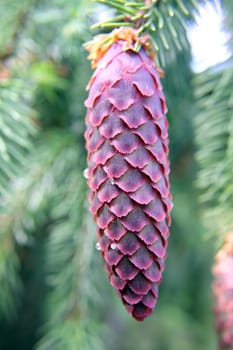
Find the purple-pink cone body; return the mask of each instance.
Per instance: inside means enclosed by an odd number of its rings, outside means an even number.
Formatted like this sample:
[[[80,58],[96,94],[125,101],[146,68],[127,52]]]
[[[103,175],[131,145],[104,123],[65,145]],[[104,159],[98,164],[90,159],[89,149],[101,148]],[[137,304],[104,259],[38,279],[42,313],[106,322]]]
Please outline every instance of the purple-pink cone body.
[[[213,268],[213,274],[214,278],[213,283],[214,309],[216,330],[218,334],[219,338],[219,347],[224,350],[228,350],[233,349],[233,234],[227,234],[224,245],[217,254],[215,258],[215,262]]]
[[[105,262],[105,266],[111,283],[121,298],[128,312],[137,320],[142,320],[152,312],[158,297],[158,286],[160,282],[166,256],[167,240],[169,235],[170,213],[172,206],[168,176],[169,172],[168,147],[168,123],[165,115],[166,111],[166,104],[159,77],[159,73],[151,59],[142,47],[137,54],[131,50],[124,51],[124,41],[119,40],[113,44],[99,61],[96,69],[89,83],[89,95],[85,103],[87,108],[85,137],[88,154],[88,184],[90,188],[90,210],[93,215],[98,227],[98,244]]]

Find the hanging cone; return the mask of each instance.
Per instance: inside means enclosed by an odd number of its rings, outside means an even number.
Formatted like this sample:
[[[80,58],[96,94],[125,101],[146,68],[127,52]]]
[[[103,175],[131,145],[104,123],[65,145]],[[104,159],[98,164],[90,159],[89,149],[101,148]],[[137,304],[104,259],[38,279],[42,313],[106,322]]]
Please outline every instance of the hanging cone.
[[[214,279],[213,282],[214,309],[216,330],[218,334],[219,338],[219,344],[220,348],[225,350],[233,349],[233,232],[226,235],[224,244],[221,248],[216,255],[213,270]]]
[[[98,246],[105,261],[105,265],[111,283],[121,298],[127,310],[136,320],[142,320],[151,313],[157,301],[159,286],[166,256],[167,240],[169,235],[170,213],[172,206],[169,181],[168,138],[166,112],[166,104],[159,77],[159,71],[143,46],[137,53],[134,49],[136,38],[134,30],[123,29],[113,32],[107,46],[101,47],[90,55],[97,67],[88,85],[89,95],[85,103],[87,108],[85,137],[88,154],[88,166],[87,175],[90,192],[91,211],[98,227]]]

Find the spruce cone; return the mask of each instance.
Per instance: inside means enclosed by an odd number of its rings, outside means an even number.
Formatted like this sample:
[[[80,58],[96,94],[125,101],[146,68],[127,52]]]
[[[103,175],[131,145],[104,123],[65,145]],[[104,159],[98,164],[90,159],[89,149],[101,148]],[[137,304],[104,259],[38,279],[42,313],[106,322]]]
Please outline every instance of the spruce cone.
[[[223,246],[217,254],[215,258],[215,262],[213,268],[214,281],[213,282],[214,309],[215,317],[215,322],[216,330],[219,336],[219,344],[220,348],[225,350],[233,349],[233,234],[231,233],[226,236],[225,242]]]
[[[134,52],[130,43],[115,36],[115,40],[99,60],[97,67],[89,83],[89,96],[85,103],[87,110],[86,121],[87,129],[85,133],[86,145],[88,153],[88,165],[87,176],[90,189],[91,212],[96,220],[98,228],[98,244],[105,262],[111,284],[115,287],[127,310],[136,320],[142,320],[152,312],[158,297],[158,286],[160,282],[166,256],[167,241],[169,233],[170,215],[172,204],[168,176],[169,172],[167,120],[165,115],[166,106],[158,71],[143,46],[138,53]]]

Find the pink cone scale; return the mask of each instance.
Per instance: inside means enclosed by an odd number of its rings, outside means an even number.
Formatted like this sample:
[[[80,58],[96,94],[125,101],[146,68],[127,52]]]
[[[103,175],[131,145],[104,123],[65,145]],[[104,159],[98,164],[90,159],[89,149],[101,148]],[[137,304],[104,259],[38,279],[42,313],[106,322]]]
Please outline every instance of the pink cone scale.
[[[215,318],[215,324],[219,339],[219,347],[224,350],[233,349],[233,272],[233,233],[228,233],[225,238],[225,243],[216,255],[215,260],[213,267],[213,274],[214,278],[213,283],[214,310]]]
[[[158,298],[158,287],[161,281],[166,254],[169,232],[169,226],[171,222],[170,213],[172,206],[169,181],[168,138],[168,123],[165,115],[166,111],[166,105],[158,70],[153,61],[142,46],[138,53],[129,47],[125,48],[125,40],[118,39],[112,43],[99,60],[95,71],[88,85],[89,95],[85,103],[87,108],[85,137],[88,156],[88,169],[87,174],[90,191],[90,210],[98,226],[97,235],[99,248],[104,259],[110,282],[116,290],[127,310],[135,319],[141,321],[152,313]]]

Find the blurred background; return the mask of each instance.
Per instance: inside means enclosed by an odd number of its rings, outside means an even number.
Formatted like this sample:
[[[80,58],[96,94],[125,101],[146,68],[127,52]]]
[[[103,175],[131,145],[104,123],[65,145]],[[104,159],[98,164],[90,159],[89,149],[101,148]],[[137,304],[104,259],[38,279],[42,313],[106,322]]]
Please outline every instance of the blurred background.
[[[0,0],[1,21],[0,26],[0,350],[132,350],[216,350],[217,345],[212,312],[211,278],[211,266],[218,243],[218,237],[210,232],[223,226],[207,217],[215,225],[210,228],[205,225],[203,218],[210,203],[216,209],[219,205],[209,194],[207,190],[219,180],[210,176],[215,172],[217,160],[210,156],[214,146],[213,140],[223,142],[222,130],[232,133],[229,124],[232,104],[223,104],[225,120],[215,123],[215,131],[207,137],[209,117],[215,114],[216,88],[220,99],[230,99],[233,82],[231,58],[231,48],[233,28],[233,7],[231,1],[207,1],[209,7],[201,7],[199,17],[194,7],[187,19],[187,31],[177,29],[177,40],[181,47],[166,51],[161,50],[161,60],[165,74],[162,81],[167,98],[170,140],[171,182],[174,203],[173,218],[166,265],[157,306],[153,315],[142,323],[133,320],[126,312],[107,279],[102,259],[96,248],[96,228],[88,211],[88,191],[83,172],[86,167],[86,153],[83,134],[85,111],[83,103],[87,95],[85,88],[92,73],[83,44],[90,39],[96,31],[91,31],[90,26],[98,20],[108,17],[110,11],[90,0]],[[213,50],[208,49],[211,39],[201,34],[211,32]],[[219,45],[215,33],[224,32]],[[208,193],[204,205],[199,202],[203,194]],[[217,24],[210,19],[214,16],[218,19],[219,30],[215,31]],[[214,112],[209,116],[205,110]],[[196,1],[187,1],[188,6]],[[198,25],[194,24],[194,16]]]

